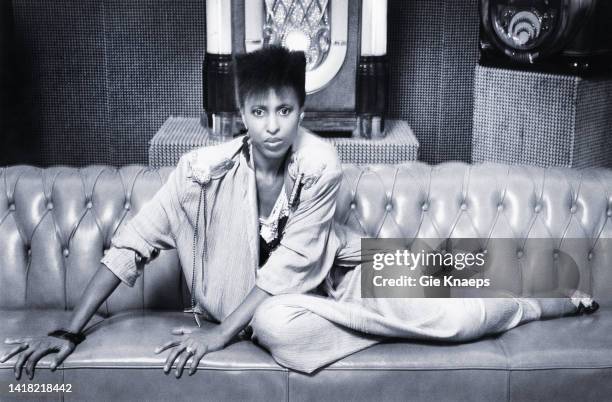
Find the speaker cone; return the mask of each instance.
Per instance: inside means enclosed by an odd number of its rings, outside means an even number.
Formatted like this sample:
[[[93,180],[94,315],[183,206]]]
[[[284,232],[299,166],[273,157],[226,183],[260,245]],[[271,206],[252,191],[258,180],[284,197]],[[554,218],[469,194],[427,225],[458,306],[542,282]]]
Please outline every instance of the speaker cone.
[[[481,64],[497,64],[514,68],[554,70],[553,65],[559,70],[574,71],[591,67],[593,61],[612,60],[612,0],[480,0],[481,28]],[[612,63],[607,64],[612,68]]]

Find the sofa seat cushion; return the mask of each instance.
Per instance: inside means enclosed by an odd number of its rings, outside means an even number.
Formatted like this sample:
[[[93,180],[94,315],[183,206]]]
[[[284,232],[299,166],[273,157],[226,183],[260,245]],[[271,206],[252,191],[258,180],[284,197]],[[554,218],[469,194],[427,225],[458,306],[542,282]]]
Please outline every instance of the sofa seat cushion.
[[[99,317],[94,318],[86,329],[87,338],[64,363],[63,368],[92,367],[140,367],[163,368],[168,352],[156,355],[154,349],[167,341],[181,338],[170,333],[173,328],[182,326],[191,327],[195,326],[193,318],[190,314],[178,312],[142,311],[138,310],[119,313],[103,320]],[[0,310],[0,321],[9,324],[0,328],[0,338],[22,336],[26,334],[39,335],[61,326],[70,321],[71,312],[52,310]],[[200,363],[200,368],[227,368],[284,370],[274,362],[268,353],[251,342],[239,341],[221,351],[207,354]],[[211,328],[214,324],[204,321],[202,326]],[[43,367],[48,358],[43,360]],[[3,349],[10,348],[4,344]]]
[[[501,335],[498,339],[506,354],[509,368],[520,370],[576,368],[612,368],[612,308],[606,307],[591,315],[585,315],[577,317],[566,317],[532,322],[518,327]]]
[[[394,341],[381,344],[352,355],[311,376],[290,372],[290,397],[297,399],[306,393],[314,399],[335,400],[358,398],[365,400],[403,400],[408,399],[437,401],[447,400],[601,400],[604,394],[612,396],[612,310],[605,307],[593,315],[538,321],[525,324],[503,334],[468,343],[458,344]]]
[[[277,365],[265,351],[249,341],[239,341],[218,352],[208,354],[200,363],[198,372],[193,376],[184,375],[178,382],[173,375],[165,376],[161,369],[169,352],[154,355],[155,347],[174,337],[169,331],[176,326],[194,326],[191,315],[177,312],[127,311],[104,320],[95,316],[95,323],[89,326],[87,340],[66,361],[61,370],[51,373],[48,369],[49,357],[43,358],[34,382],[73,384],[73,393],[63,395],[64,400],[95,400],[94,394],[105,400],[145,399],[150,400],[193,399],[194,393],[207,396],[203,399],[314,400],[338,400],[355,399],[378,400],[402,400],[408,397],[421,400],[475,399],[480,400],[520,400],[529,398],[567,400],[597,400],[603,391],[612,393],[612,309],[605,308],[591,316],[571,317],[528,323],[503,334],[464,344],[390,341],[359,352],[310,375],[288,371]],[[0,339],[10,336],[44,333],[67,322],[71,312],[47,310],[0,311],[0,322],[8,323],[0,328]],[[0,365],[0,382],[4,385],[15,382],[11,372],[14,358]],[[2,345],[2,353],[9,348]]]
[[[287,391],[287,370],[276,364],[269,354],[250,341],[239,341],[220,351],[208,354],[200,361],[198,373],[190,377],[186,370],[178,381],[173,372],[166,376],[162,370],[170,350],[156,356],[154,349],[168,340],[179,338],[169,332],[177,326],[195,326],[191,315],[180,312],[163,312],[138,310],[119,313],[102,321],[98,318],[93,325],[88,325],[87,338],[55,373],[48,370],[51,357],[47,356],[40,363],[34,381],[73,384],[71,393],[63,394],[64,400],[121,400],[193,400],[195,395],[201,395],[204,400],[285,400]],[[72,313],[63,311],[24,310],[16,311],[0,311],[0,322],[10,324],[0,328],[0,337],[42,334],[67,322]],[[0,383],[8,387],[8,383],[15,383],[12,369],[15,357],[0,366]],[[3,354],[9,347],[3,344],[0,350]],[[23,377],[21,382],[30,382]],[[213,324],[204,323],[207,327]]]
[[[490,400],[504,400],[507,388],[507,365],[505,356],[495,339],[489,338],[461,344],[395,341],[386,342],[351,355],[310,376],[290,371],[290,400],[339,400],[392,401],[415,400],[423,401]]]
[[[510,398],[516,400],[570,400],[593,401],[607,399],[612,393],[612,308],[604,308],[592,315],[576,317],[565,317],[557,319],[537,321],[516,328],[501,335],[498,339],[506,354],[510,371]]]

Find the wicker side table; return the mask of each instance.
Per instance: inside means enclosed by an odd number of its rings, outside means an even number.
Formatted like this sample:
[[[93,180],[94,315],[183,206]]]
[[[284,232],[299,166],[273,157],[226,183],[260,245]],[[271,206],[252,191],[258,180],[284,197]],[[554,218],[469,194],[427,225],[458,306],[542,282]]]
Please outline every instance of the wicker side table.
[[[399,120],[386,120],[388,135],[383,139],[337,138],[324,138],[334,144],[343,163],[367,164],[395,164],[407,161],[417,160],[419,144],[407,122]],[[202,127],[198,118],[177,117],[171,116],[164,123],[150,142],[149,151],[149,164],[154,167],[173,166],[177,164],[181,155],[195,148],[218,144],[218,141],[210,137],[208,131]]]

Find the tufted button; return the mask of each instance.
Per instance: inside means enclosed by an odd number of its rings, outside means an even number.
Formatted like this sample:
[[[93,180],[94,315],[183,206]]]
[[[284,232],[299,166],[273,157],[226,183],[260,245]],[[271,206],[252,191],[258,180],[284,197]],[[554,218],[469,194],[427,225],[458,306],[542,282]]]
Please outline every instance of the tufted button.
[[[389,203],[385,206],[386,211],[391,211],[392,207],[392,205],[393,204]]]
[[[589,261],[592,260],[593,256],[593,253],[591,252],[589,252],[587,257]]]
[[[386,197],[387,199],[391,199],[392,195],[390,191],[389,191],[387,192],[386,193]]]
[[[523,250],[518,250],[517,252],[517,256],[519,259],[523,257],[524,253]]]
[[[10,205],[9,203],[9,210],[11,211],[15,211],[16,207],[15,204],[11,203]]]
[[[63,251],[63,255],[64,257],[68,257],[69,256],[69,252],[68,248],[64,248]]]
[[[608,209],[607,211],[607,215],[608,217],[612,217],[612,209]]]
[[[350,205],[350,208],[354,210],[355,208],[356,210],[356,205],[353,201]]]
[[[461,210],[465,210],[463,211],[467,210],[467,205],[465,202],[460,205]]]
[[[93,206],[92,202],[90,201],[89,200],[86,204],[86,208],[89,209],[91,209]]]
[[[502,211],[504,209],[504,205],[501,203],[500,202],[497,206],[498,211]]]
[[[536,213],[539,213],[540,212],[542,208],[540,204],[537,204],[534,209],[535,214]]]
[[[576,205],[572,205],[570,209],[570,211],[572,214],[576,212],[577,210],[577,209]]]
[[[553,259],[556,260],[559,258],[559,252],[555,250],[553,253]]]
[[[47,207],[48,210],[53,210],[54,206],[52,202],[48,202],[46,207]]]
[[[129,210],[131,207],[131,205],[129,201],[126,201],[124,205],[124,209],[127,210]]]
[[[429,208],[429,204],[426,202],[424,202],[421,207],[422,211],[427,211]]]
[[[28,248],[27,251],[28,256],[31,256],[32,254],[32,249],[30,248]]]

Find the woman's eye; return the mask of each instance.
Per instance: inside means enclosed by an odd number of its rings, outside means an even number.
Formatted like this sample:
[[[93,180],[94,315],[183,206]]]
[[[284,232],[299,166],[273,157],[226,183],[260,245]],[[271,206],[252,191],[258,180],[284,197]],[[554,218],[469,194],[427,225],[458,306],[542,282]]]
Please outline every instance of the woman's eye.
[[[291,109],[291,108],[284,107],[280,109],[279,112],[281,116],[286,116],[290,114],[292,110]]]
[[[262,117],[264,115],[264,111],[261,109],[254,109],[252,112],[253,115],[257,117]]]

